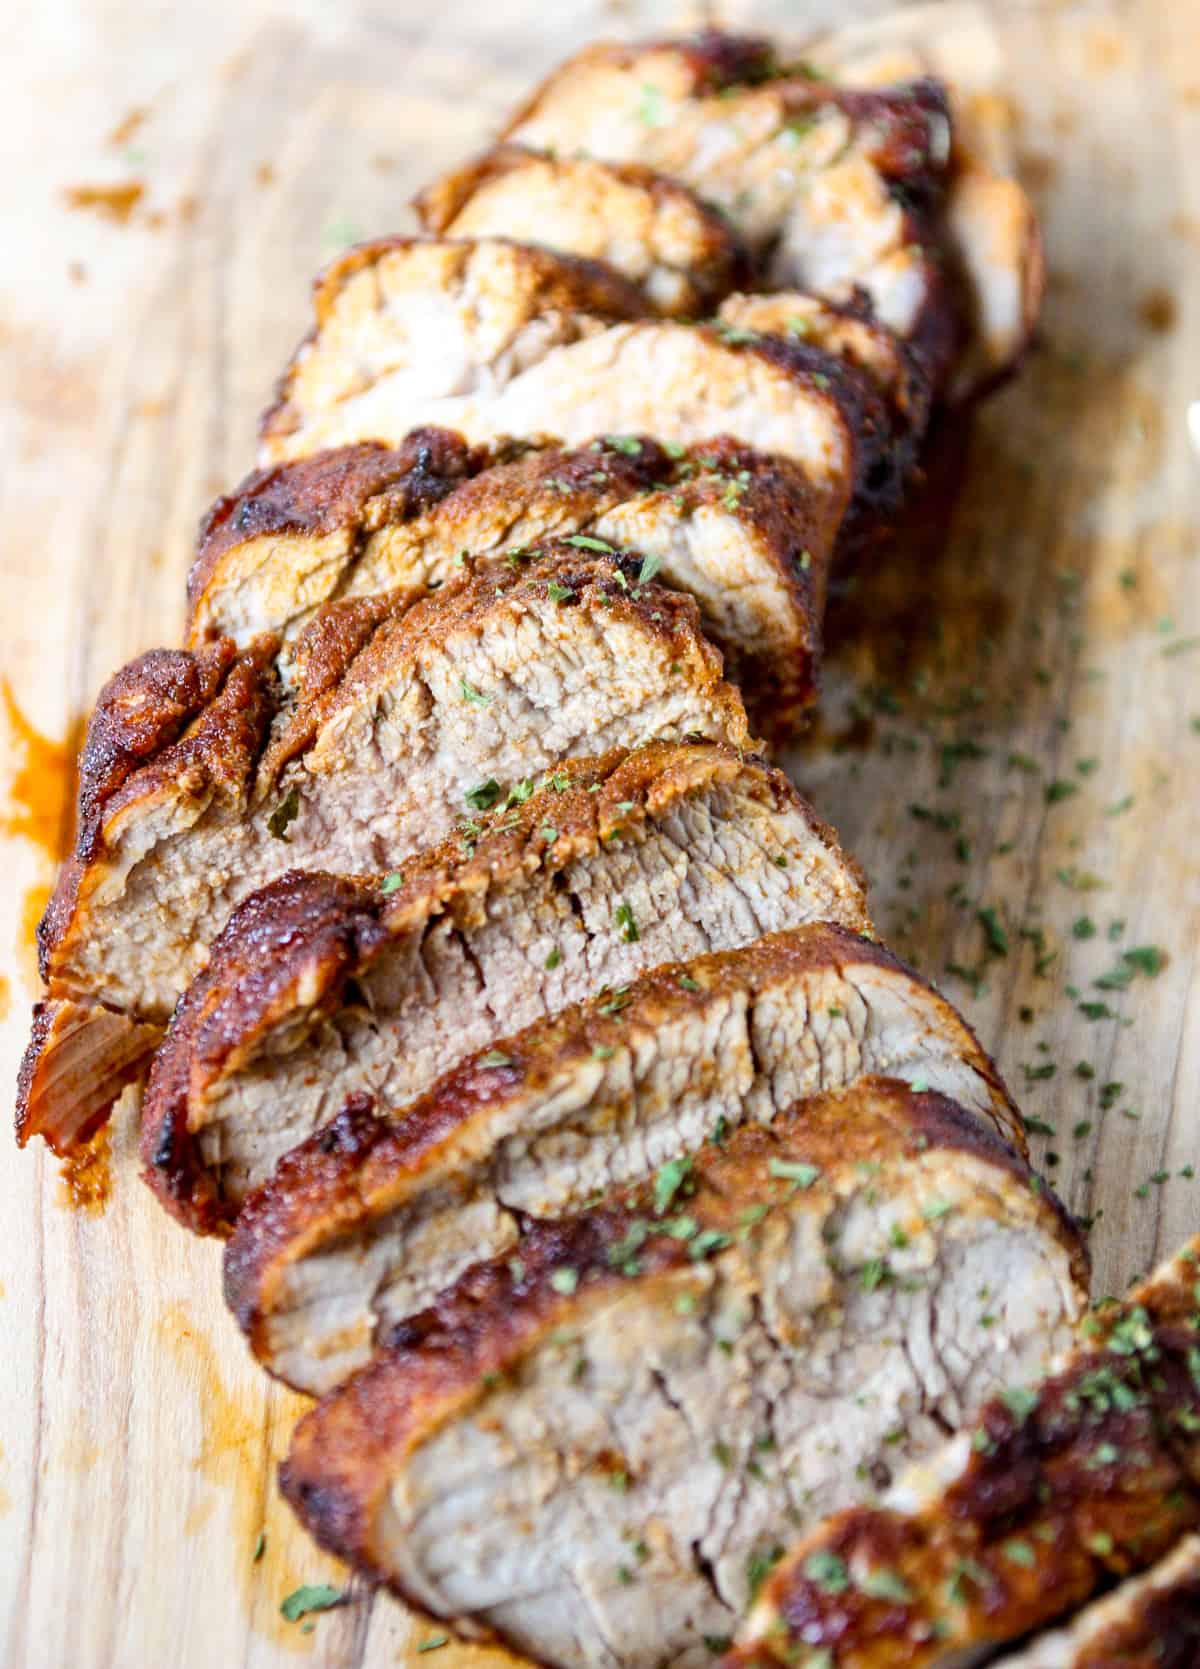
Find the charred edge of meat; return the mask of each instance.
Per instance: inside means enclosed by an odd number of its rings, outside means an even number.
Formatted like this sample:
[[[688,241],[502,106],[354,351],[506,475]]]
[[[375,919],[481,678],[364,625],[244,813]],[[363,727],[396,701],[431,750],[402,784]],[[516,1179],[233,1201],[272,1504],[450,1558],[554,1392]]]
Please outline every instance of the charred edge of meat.
[[[478,240],[465,240],[457,245],[466,261],[477,247],[499,247],[520,252],[527,266],[536,271],[544,305],[567,307],[614,321],[637,320],[652,316],[640,288],[603,262],[579,256],[559,254],[545,247],[496,237]],[[275,385],[273,397],[259,419],[259,438],[269,440],[277,431],[290,433],[290,425],[281,422],[290,404],[292,382],[301,364],[335,308],[341,289],[355,274],[378,263],[390,255],[429,242],[421,237],[395,235],[358,244],[334,258],[312,282],[314,322],[289,358]],[[448,246],[455,246],[455,240],[440,240]]]
[[[998,1661],[995,1669],[1193,1669],[1200,1660],[1200,1537],[1190,1535],[1146,1575],[1128,1578],[1108,1595],[1084,1610],[1062,1633],[1037,1638],[1030,1648]]]
[[[366,1367],[301,1421],[279,1475],[283,1493],[321,1546],[368,1566],[372,1496],[387,1487],[386,1459],[421,1441],[422,1428],[443,1410],[468,1400],[519,1360],[524,1347],[585,1297],[627,1282],[618,1251],[638,1224],[638,1279],[694,1263],[688,1241],[655,1230],[654,1179],[612,1194],[598,1206],[570,1217],[532,1222],[521,1242],[519,1261],[503,1256],[471,1267],[426,1311],[409,1321]],[[849,1128],[836,1094],[805,1103],[803,1131],[793,1146],[818,1170],[841,1171],[850,1163],[916,1155],[936,1146],[981,1156],[1029,1186],[1034,1174],[1002,1139],[946,1097],[881,1078],[874,1081],[882,1105],[871,1119],[856,1119]],[[770,1158],[789,1151],[787,1127],[741,1127],[720,1147],[706,1146],[689,1173],[688,1217],[717,1236],[715,1254],[742,1229],[747,1202],[786,1204],[792,1185],[770,1173]],[[329,1139],[355,1148],[372,1133],[360,1107],[345,1113],[345,1129]],[[1086,1262],[1074,1226],[1060,1206],[1062,1232],[1081,1270]],[[572,1272],[569,1296],[553,1279],[564,1267]],[[373,1481],[364,1488],[364,1461]]]
[[[102,849],[104,824],[128,796],[137,797],[146,771],[182,771],[191,766],[207,781],[223,757],[245,772],[261,750],[275,706],[268,675],[278,646],[275,638],[265,634],[239,653],[229,640],[219,640],[196,651],[153,650],[125,666],[104,686],[90,721],[80,758],[77,833],[74,851],[60,871],[56,886],[37,930],[41,978],[53,988],[55,952],[71,922],[83,874]]]
[[[883,522],[897,511],[903,501],[905,485],[915,463],[919,440],[912,432],[898,431],[881,396],[865,371],[801,340],[723,329],[719,326],[705,327],[723,343],[755,354],[791,374],[801,375],[820,392],[832,391],[854,436],[853,488],[850,507],[838,536],[838,552],[843,555],[876,537]]]
[[[189,608],[194,609],[220,559],[232,548],[256,537],[295,534],[323,534],[360,524],[370,499],[385,498],[387,520],[404,521],[425,513],[447,496],[456,486],[492,461],[483,449],[471,449],[460,434],[437,428],[415,429],[399,447],[391,448],[379,442],[361,442],[253,472],[230,494],[216,500],[200,525],[197,553],[187,581]]]
[[[317,1206],[327,1222],[346,1209],[353,1216],[364,1196],[364,1172],[369,1160],[374,1186],[393,1174],[411,1170],[453,1132],[502,1096],[532,1094],[561,1067],[565,1048],[586,1064],[594,1047],[611,1048],[645,1011],[658,1018],[666,1007],[674,1012],[701,1011],[727,983],[742,988],[756,979],[756,965],[770,975],[783,965],[796,972],[849,959],[920,978],[885,947],[848,929],[827,922],[763,937],[751,948],[706,954],[689,962],[667,963],[639,977],[617,1019],[606,1018],[602,999],[571,1004],[550,1022],[540,1022],[504,1040],[505,1065],[495,1067],[478,1055],[445,1072],[430,1089],[403,1108],[403,1118],[356,1115],[352,1122],[354,1165],[339,1157],[340,1138],[324,1139],[339,1120],[299,1144],[281,1160],[271,1180],[244,1204],[226,1261],[225,1300],[251,1338],[256,1330],[262,1280],[276,1258],[305,1231]],[[997,1121],[1005,1109],[1007,1141],[994,1131],[996,1143],[1023,1165],[1020,1124],[1003,1083],[969,1027],[956,1016],[977,1057],[972,1066],[994,1092]],[[1078,1232],[1064,1207],[1051,1195],[1066,1232]]]
[[[161,1027],[141,1024],[97,1004],[79,1004],[68,998],[55,998],[35,1003],[31,1033],[18,1073],[15,1125],[18,1144],[23,1147],[32,1136],[40,1134],[58,1155],[76,1150],[104,1121],[123,1088],[137,1079],[162,1036]]]
[[[726,1659],[730,1669],[791,1661],[792,1644],[833,1649],[835,1662],[862,1667],[893,1661],[884,1648],[914,1665],[935,1665],[950,1647],[1014,1640],[1080,1604],[1107,1581],[1151,1564],[1184,1532],[1200,1524],[1200,1236],[1126,1299],[1094,1311],[1081,1327],[1081,1343],[1065,1366],[1030,1391],[991,1400],[976,1421],[965,1466],[931,1501],[912,1510],[855,1508],[836,1515],[800,1544],[772,1576],[758,1606],[775,1623]],[[884,1595],[856,1582],[833,1594],[815,1576],[827,1555],[848,1571],[887,1570],[900,1580]]]
[[[782,74],[774,43],[766,37],[730,34],[714,29],[697,31],[694,35],[635,43],[597,42],[555,67],[516,110],[501,132],[502,139],[517,129],[536,112],[547,91],[555,84],[564,70],[583,59],[630,64],[649,51],[673,50],[685,58],[693,77],[693,95],[718,92],[731,86],[764,82]]]
[[[175,1215],[199,1232],[220,1232],[234,1213],[221,1199],[190,1130],[190,1101],[239,1064],[271,1026],[302,1012],[314,1018],[337,1011],[349,987],[387,947],[459,900],[473,900],[529,874],[531,865],[548,873],[596,853],[618,832],[627,840],[643,822],[662,815],[649,804],[651,797],[670,807],[726,778],[757,770],[762,794],[795,804],[795,792],[782,774],[716,743],[651,743],[630,754],[616,752],[598,759],[566,761],[520,806],[475,814],[481,831],[468,852],[456,834],[403,865],[403,880],[394,887],[386,876],[344,877],[318,872],[290,872],[241,903],[211,947],[208,963],[182,998],[151,1070],[142,1108],[142,1156],[148,1183]],[[813,829],[860,882],[858,866],[838,849],[834,832],[810,814]],[[550,803],[556,837],[549,847],[542,836]]]

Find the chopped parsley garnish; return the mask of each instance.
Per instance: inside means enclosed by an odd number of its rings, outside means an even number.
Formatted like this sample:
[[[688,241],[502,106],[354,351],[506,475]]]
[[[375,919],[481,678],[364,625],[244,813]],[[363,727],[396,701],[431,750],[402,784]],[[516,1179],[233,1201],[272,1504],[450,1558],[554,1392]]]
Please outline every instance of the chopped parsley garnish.
[[[380,890],[383,895],[387,896],[399,890],[403,884],[403,875],[399,871],[387,874],[383,879],[380,885]]]
[[[268,830],[272,836],[286,842],[291,839],[286,830],[299,814],[299,787],[293,786],[270,814],[267,821]]]
[[[662,566],[661,559],[658,555],[651,553],[643,557],[640,567],[636,583],[638,587],[645,586],[657,575]]]
[[[266,1544],[266,1536],[264,1531],[260,1531],[256,1540],[252,1556],[252,1561],[256,1563],[260,1562],[265,1552]]]
[[[686,1181],[693,1167],[693,1160],[689,1155],[666,1162],[655,1174],[654,1189],[654,1209],[657,1216],[665,1215]]]
[[[868,1572],[858,1583],[859,1588],[871,1598],[903,1604],[911,1600],[913,1596],[912,1591],[896,1571],[885,1568],[879,1568]]]
[[[1024,1424],[1037,1407],[1039,1399],[1037,1393],[1024,1387],[1014,1387],[1001,1392],[1000,1399],[1019,1424]]]
[[[305,1585],[299,1587],[285,1597],[280,1606],[281,1613],[287,1621],[296,1621],[309,1614],[330,1609],[342,1603],[346,1597],[346,1593],[327,1584]]]
[[[579,1283],[578,1271],[571,1267],[564,1267],[554,1270],[550,1277],[550,1286],[557,1292],[564,1295],[572,1295],[576,1290]]]
[[[791,1182],[796,1190],[800,1190],[810,1188],[821,1175],[819,1168],[808,1163],[787,1161],[771,1158],[768,1164],[768,1170],[771,1175]]]
[[[756,1598],[758,1593],[770,1572],[783,1557],[784,1550],[782,1546],[777,1545],[769,1550],[756,1552],[748,1556],[746,1563],[746,1574],[750,1600]]]
[[[464,800],[475,811],[487,811],[493,808],[501,798],[503,791],[499,782],[492,777],[464,791]]]
[[[817,1549],[806,1558],[803,1567],[804,1576],[817,1587],[828,1594],[835,1595],[845,1592],[851,1583],[845,1560],[829,1550]]]
[[[509,1066],[513,1064],[510,1056],[498,1050],[492,1050],[479,1057],[478,1065],[489,1068]]]
[[[460,676],[459,683],[459,692],[462,700],[474,705],[485,706],[490,704],[493,699],[492,695],[485,693],[471,685],[466,678]]]
[[[585,534],[573,534],[565,537],[561,542],[583,549],[610,555],[614,553],[614,547],[607,542]]]
[[[561,604],[574,599],[575,594],[570,587],[562,585],[556,581],[550,580],[547,586],[547,593],[551,601]]]
[[[615,913],[616,924],[619,930],[621,938],[628,943],[637,942],[640,938],[640,932],[631,906],[623,900],[616,908]]]
[[[421,1654],[441,1649],[449,1644],[449,1636],[443,1633],[428,1636],[416,1644],[416,1653]]]
[[[617,435],[604,436],[604,442],[610,449],[627,456],[637,456],[641,454],[642,444],[636,437]]]
[[[984,930],[988,950],[993,954],[1002,956],[1007,954],[1010,947],[1008,936],[994,907],[988,907],[977,910],[977,919]]]

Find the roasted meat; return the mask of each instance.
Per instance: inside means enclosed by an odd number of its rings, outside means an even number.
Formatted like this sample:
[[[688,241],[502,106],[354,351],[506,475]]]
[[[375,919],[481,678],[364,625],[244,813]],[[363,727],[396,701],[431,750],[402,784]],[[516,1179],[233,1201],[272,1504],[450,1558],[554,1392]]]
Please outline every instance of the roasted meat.
[[[1040,1636],[1030,1645],[996,1661],[996,1669],[1194,1669],[1200,1661],[1200,1537],[1190,1534],[1145,1575],[1129,1577],[1107,1596],[1088,1605],[1066,1626]]]
[[[665,583],[695,595],[706,635],[723,651],[729,676],[740,682],[759,728],[777,738],[793,730],[814,697],[827,576],[842,513],[841,495],[813,489],[796,467],[719,440],[673,455],[646,437],[613,435],[576,449],[532,448],[507,459],[469,450],[458,436],[421,430],[395,450],[365,442],[259,472],[209,514],[190,581],[193,645],[224,635],[242,646],[258,633],[275,632],[285,639],[281,673],[287,681],[292,643],[322,602],[401,589],[416,595],[461,577],[464,567],[557,537],[577,534],[637,550]]]
[[[1200,1247],[1199,1236],[1123,1300],[1102,1305],[1086,1320],[1073,1353],[1038,1385],[1012,1387],[927,1463],[899,1479],[878,1507],[841,1511],[795,1547],[771,1577],[728,1664],[728,1669],[763,1669],[794,1663],[796,1654],[821,1654],[833,1669],[947,1669],[984,1648],[1015,1640],[1073,1610],[1108,1582],[1150,1565],[1200,1522]]]
[[[414,204],[427,232],[457,238],[504,237],[552,246],[556,251],[603,261],[641,288],[654,311],[667,315],[697,316],[708,312],[731,290],[745,269],[745,257],[726,217],[707,207],[680,182],[633,163],[606,163],[582,156],[548,156],[513,145],[501,145],[423,191]]]
[[[465,1635],[493,1635],[547,1665],[652,1668],[708,1663],[761,1579],[788,1524],[805,1524],[831,1502],[867,1495],[898,1461],[927,1451],[990,1388],[1026,1374],[1062,1344],[1078,1311],[1085,1262],[1073,1227],[1012,1151],[979,1120],[938,1095],[871,1078],[702,1148],[690,1168],[669,1163],[638,1188],[610,1195],[576,1217],[533,1225],[514,1252],[471,1270],[365,1369],[300,1422],[282,1476],[284,1492],[320,1542]],[[996,1311],[996,1327],[977,1325],[986,1302]]]
[[[825,919],[859,930],[869,927],[860,876],[783,776],[716,744],[650,744],[634,753],[561,766],[506,793],[493,780],[474,795],[471,829],[405,863],[403,872],[368,880],[296,872],[245,901],[214,944],[208,965],[184,995],[152,1071],[143,1105],[143,1152],[150,1181],[169,1207],[194,1227],[212,1228],[232,1217],[247,1191],[266,1180],[278,1159],[356,1093],[368,1091],[383,1104],[401,1106],[459,1059],[604,987],[617,987],[659,963],[749,943],[762,933]]]
[[[479,1256],[517,1248],[525,1220],[579,1207],[597,1189],[635,1179],[700,1147],[714,1133],[803,1113],[804,1099],[882,1074],[927,1084],[953,1097],[981,1123],[1019,1143],[1019,1123],[996,1073],[955,1011],[876,943],[823,923],[767,937],[740,949],[658,969],[503,1040],[443,1078],[417,1103],[373,1110],[368,1097],[282,1162],[271,1182],[244,1210],[227,1257],[227,1294],[262,1360],[301,1389],[324,1390],[365,1361],[371,1349]]]
[[[79,838],[38,933],[48,997],[102,1006],[132,1020],[162,1025],[237,902],[289,869],[386,870],[471,817],[471,792],[493,778],[505,787],[553,768],[560,760],[694,734],[742,748],[751,740],[740,696],[721,676],[721,657],[701,634],[693,601],[643,578],[644,560],[577,548],[567,540],[481,570],[410,608],[392,607],[386,598],[349,600],[319,614],[298,648],[296,690],[285,700],[274,672],[275,638],[261,638],[239,653],[223,640],[191,655],[147,657],[117,676],[100,700],[83,757]],[[64,1078],[46,1048],[62,1028],[36,1031],[25,1064],[19,1130],[62,1145],[65,1131],[81,1134],[78,1111],[50,1093]],[[173,740],[186,700],[161,697],[161,660],[183,667],[187,699],[211,696]],[[148,721],[149,690],[170,714],[170,722]]]

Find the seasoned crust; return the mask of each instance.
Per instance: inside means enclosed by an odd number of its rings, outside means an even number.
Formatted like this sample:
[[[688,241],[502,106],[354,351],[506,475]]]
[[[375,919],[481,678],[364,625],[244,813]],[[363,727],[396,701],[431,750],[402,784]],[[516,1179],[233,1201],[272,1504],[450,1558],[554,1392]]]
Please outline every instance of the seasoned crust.
[[[565,1219],[533,1223],[521,1244],[520,1260],[499,1258],[471,1269],[365,1369],[301,1421],[279,1478],[285,1495],[318,1542],[382,1581],[397,1582],[376,1541],[382,1500],[414,1451],[444,1425],[479,1410],[493,1388],[561,1327],[577,1327],[632,1279],[646,1295],[707,1256],[721,1259],[765,1233],[774,1214],[802,1207],[819,1211],[847,1176],[862,1175],[862,1169],[946,1149],[977,1157],[1011,1177],[1017,1191],[1027,1191],[1031,1173],[1003,1142],[946,1099],[885,1080],[873,1080],[856,1096],[826,1096],[805,1103],[802,1119],[779,1118],[771,1128],[743,1127],[719,1147],[705,1146],[688,1174],[687,1218],[696,1231],[683,1236],[660,1230],[653,1182],[613,1193],[595,1208]],[[1046,1228],[1069,1252],[1077,1278],[1086,1274],[1086,1260],[1069,1219],[1051,1214]],[[348,1110],[343,1137],[352,1144],[358,1139],[355,1110]],[[793,1179],[797,1166],[813,1168],[799,1191]],[[638,1236],[633,1264],[626,1251],[632,1230]]]
[[[276,467],[250,479],[243,494],[220,502],[193,576],[193,642],[268,628],[285,636],[281,675],[292,681],[292,644],[314,611],[326,600],[410,587],[414,594],[462,578],[462,568],[533,540],[580,531],[652,555],[664,582],[690,588],[698,598],[705,633],[724,651],[731,677],[741,684],[759,725],[774,740],[792,733],[815,696],[825,591],[841,510],[837,496],[815,490],[797,466],[721,439],[670,452],[646,436],[609,436],[571,450],[550,446],[488,451],[489,466],[454,479],[446,463],[412,465],[410,448],[353,447]],[[449,436],[473,465],[485,456]],[[728,539],[715,536],[722,517],[731,522]],[[846,326],[873,339],[869,328],[849,320]],[[371,496],[380,479],[394,484]]]
[[[100,1124],[123,1089],[137,1078],[161,1037],[160,1027],[140,1024],[94,1004],[78,1004],[66,997],[40,1000],[34,1007],[31,1035],[18,1072],[15,1123],[18,1144],[23,1147],[32,1136],[41,1135],[56,1153],[65,1154],[85,1142]]]
[[[253,472],[230,494],[217,499],[201,523],[196,554],[187,581],[189,609],[194,623],[210,582],[229,552],[255,538],[299,536],[320,537],[344,530],[355,541],[385,521],[408,521],[429,511],[464,481],[492,461],[489,452],[468,447],[462,436],[440,429],[417,429],[396,447],[364,442]]]
[[[197,799],[208,792],[239,792],[256,760],[274,709],[268,675],[278,643],[266,635],[239,653],[227,639],[193,651],[152,650],[121,669],[103,688],[91,718],[79,763],[79,794],[75,849],[63,867],[37,933],[40,973],[53,990],[60,971],[60,954],[82,896],[87,893],[89,869],[105,855],[105,828],[126,809],[176,781]]]
[[[908,1669],[947,1663],[958,1650],[1016,1639],[1080,1604],[1103,1584],[1149,1565],[1200,1521],[1200,1385],[1195,1371],[1200,1335],[1200,1236],[1123,1300],[1100,1307],[1082,1326],[1078,1348],[1064,1364],[1032,1390],[992,1401],[938,1462],[896,1485],[893,1504],[838,1513],[795,1548],[769,1580],[741,1645],[726,1659],[730,1669],[790,1662],[793,1642],[827,1652],[836,1669],[874,1669],[901,1663]],[[834,1593],[815,1576],[833,1557],[850,1578]]]
[[[696,729],[743,747],[751,739],[740,697],[723,678],[720,653],[700,635],[695,602],[652,583],[639,584],[642,559],[558,542],[459,578],[403,614],[388,613],[388,599],[351,599],[322,615],[297,653],[300,681],[294,699],[285,699],[274,673],[277,639],[265,636],[238,654],[221,644],[206,647],[194,660],[228,666],[222,686],[179,735],[128,773],[108,771],[107,719],[98,721],[97,772],[85,775],[88,807],[77,853],[64,869],[44,925],[44,969],[52,997],[107,1004],[142,1021],[161,1023],[236,903],[288,867],[333,867],[337,842],[347,871],[380,859],[379,841],[388,841],[400,857],[417,848],[422,818],[432,839],[446,831],[456,790],[438,756],[428,766],[442,799],[428,807],[382,792],[366,773],[364,752],[393,691],[402,686],[418,703],[433,699],[421,681],[431,665],[448,675],[444,652],[449,637],[509,669],[505,734],[480,717],[467,735],[460,728],[458,684],[436,703],[455,770],[474,772],[512,742],[512,724],[532,725],[535,704],[526,693],[515,643],[524,631],[557,646],[572,637],[569,610],[578,609],[581,635],[625,640],[658,700],[644,718],[621,684],[589,708],[581,690],[569,713],[573,732],[552,750],[578,754],[649,737],[653,713],[668,736]],[[332,778],[354,802],[355,818],[342,830],[324,823]],[[173,734],[170,727],[134,726],[138,747]],[[418,716],[411,706],[396,721],[398,734],[409,730]],[[52,1117],[68,1126],[77,1114],[66,1107]],[[361,810],[374,793],[378,812]],[[43,1069],[31,1061],[27,1081]]]
[[[709,312],[719,299],[749,274],[747,257],[725,217],[706,207],[696,195],[680,182],[636,163],[610,163],[587,157],[552,157],[516,145],[499,145],[438,179],[414,199],[414,208],[428,233],[455,236],[503,235],[548,243],[560,251],[602,259],[639,285],[657,312],[692,317]]]
[[[900,977],[905,1026],[922,1034],[923,1050],[912,1064],[891,1056],[890,1067],[944,1074],[950,1054],[957,1068],[953,1082],[970,1087],[971,1116],[1016,1152],[1023,1147],[1022,1129],[1006,1089],[965,1023],[923,985],[920,990],[930,1007],[918,1011],[913,973],[879,944],[825,921],[763,937],[749,946],[654,968],[615,995],[604,992],[502,1041],[499,1061],[487,1050],[447,1072],[427,1093],[400,1109],[372,1112],[370,1097],[354,1098],[353,1116],[316,1134],[282,1159],[270,1181],[244,1206],[226,1257],[226,1299],[263,1361],[277,1367],[271,1331],[276,1311],[285,1305],[290,1270],[304,1259],[359,1235],[366,1241],[407,1209],[413,1221],[451,1175],[464,1212],[487,1183],[494,1142],[538,1116],[534,1109],[562,1105],[580,1120],[560,1141],[567,1171],[589,1142],[605,1142],[610,1105],[657,1108],[663,1085],[639,1078],[637,1065],[656,1038],[687,1037],[691,1045],[730,1012],[742,1013],[751,1039],[761,1025],[771,1036],[750,1044],[749,1081],[712,1102],[737,1119],[763,1116],[762,1096],[796,1095],[797,1086],[871,1074],[867,1045],[847,1038],[829,1072],[805,1072],[798,1039],[786,1045],[775,1034],[779,1004],[803,1006],[796,987],[808,975],[844,977],[856,1001],[870,1001],[865,969]],[[596,1073],[594,1062],[618,1058],[616,1083],[599,1091],[594,1124],[583,1117],[591,1096],[576,1093]],[[721,1077],[710,1062],[696,1068],[706,1093]],[[670,1102],[685,1106],[690,1077],[667,1091]],[[516,1189],[516,1162],[499,1161],[498,1172]],[[724,1048],[737,1057],[736,1027],[720,1033]],[[650,1111],[635,1151],[653,1146]],[[548,1133],[546,1167],[552,1170],[558,1148]],[[805,1096],[790,1115],[801,1121],[812,1098]],[[684,1124],[695,1135],[695,1115],[685,1114]],[[795,1060],[784,1063],[783,1050],[794,1046]],[[580,1159],[580,1187],[590,1172]],[[547,1192],[540,1183],[528,1197]]]
[[[311,374],[317,355],[325,355],[323,332],[334,320],[339,306],[360,279],[370,285],[364,310],[376,310],[394,277],[398,296],[414,285],[460,302],[470,331],[501,332],[495,348],[508,352],[521,329],[537,318],[578,316],[596,321],[640,319],[647,314],[647,305],[638,287],[602,263],[500,238],[457,241],[395,236],[360,243],[331,261],[313,284],[314,325],[296,349],[276,385],[274,398],[259,423],[264,441],[286,436],[303,423],[302,408],[296,404],[297,389]],[[362,373],[356,366],[331,365],[331,381],[343,392],[356,386]]]
[[[835,835],[800,800],[784,776],[717,743],[652,743],[631,753],[615,752],[597,759],[565,761],[521,802],[474,813],[471,841],[457,834],[404,863],[402,874],[357,877],[291,872],[242,903],[211,948],[208,964],[184,994],[153,1067],[142,1106],[142,1157],[148,1182],[167,1207],[194,1229],[209,1233],[227,1226],[236,1208],[221,1195],[196,1141],[205,1095],[259,1052],[268,1034],[307,1031],[356,997],[377,958],[445,913],[464,930],[486,916],[490,900],[509,888],[526,886],[533,874],[555,875],[619,840],[633,842],[687,798],[726,783],[769,804],[802,808],[810,830],[855,885],[864,885],[858,866],[839,849]],[[859,931],[871,930],[861,895],[845,900],[844,918]],[[551,823],[555,838],[548,843],[544,831]]]

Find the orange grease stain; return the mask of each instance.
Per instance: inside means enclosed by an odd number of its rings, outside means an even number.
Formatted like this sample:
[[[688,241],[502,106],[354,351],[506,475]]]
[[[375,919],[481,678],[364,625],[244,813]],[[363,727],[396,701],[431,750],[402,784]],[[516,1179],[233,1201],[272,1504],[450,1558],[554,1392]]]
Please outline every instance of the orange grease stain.
[[[5,976],[0,974],[0,1023],[6,1019],[11,1009],[11,981]]]
[[[56,863],[68,854],[73,837],[73,809],[77,753],[83,720],[73,720],[63,741],[54,740],[38,732],[19,708],[7,679],[0,679],[0,706],[7,735],[7,748],[13,759],[12,777],[8,792],[9,809],[0,814],[0,835],[27,838]]]
[[[144,194],[145,186],[137,180],[111,186],[94,186],[84,185],[65,188],[63,195],[69,208],[94,212],[119,225],[126,224]]]
[[[103,1124],[82,1148],[63,1159],[60,1168],[60,1183],[57,1197],[58,1205],[83,1212],[90,1216],[101,1216],[104,1212],[111,1193],[111,1142],[109,1127]]]
[[[279,1386],[264,1383],[240,1397],[230,1392],[222,1378],[215,1344],[198,1330],[186,1306],[174,1303],[165,1309],[157,1325],[161,1338],[196,1397],[202,1441],[191,1462],[204,1483],[221,1492],[229,1502],[229,1517],[219,1529],[220,1544],[227,1545],[244,1609],[255,1632],[293,1651],[308,1652],[320,1638],[322,1627],[307,1636],[279,1613],[282,1599],[300,1585],[326,1583],[341,1589],[347,1586],[348,1574],[343,1564],[320,1552],[309,1540],[277,1492],[275,1472],[287,1449],[293,1426],[310,1404]],[[185,1535],[218,1534],[210,1525],[218,1503],[203,1494],[189,1506],[184,1523]],[[263,1551],[255,1557],[261,1535]]]

